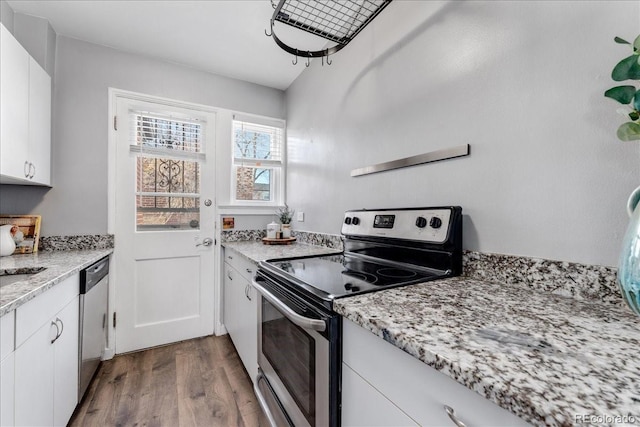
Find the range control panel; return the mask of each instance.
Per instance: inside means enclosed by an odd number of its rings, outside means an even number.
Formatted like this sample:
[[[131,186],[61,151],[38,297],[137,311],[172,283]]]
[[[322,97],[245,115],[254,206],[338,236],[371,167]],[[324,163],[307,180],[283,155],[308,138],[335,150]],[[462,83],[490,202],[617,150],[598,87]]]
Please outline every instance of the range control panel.
[[[345,212],[341,231],[343,235],[366,236],[375,236],[438,243],[444,243],[447,239],[451,222],[452,212],[451,208],[424,208],[420,209],[378,210],[362,210]]]

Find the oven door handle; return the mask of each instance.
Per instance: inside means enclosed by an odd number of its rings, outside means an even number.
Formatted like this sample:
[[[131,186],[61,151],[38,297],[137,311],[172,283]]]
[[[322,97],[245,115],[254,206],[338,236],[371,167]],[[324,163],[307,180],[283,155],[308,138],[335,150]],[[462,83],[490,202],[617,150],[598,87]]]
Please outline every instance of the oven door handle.
[[[290,321],[304,329],[309,329],[321,332],[326,330],[326,325],[323,320],[311,319],[300,315],[294,311],[256,281],[254,279],[252,282],[253,287],[268,301],[281,311]]]

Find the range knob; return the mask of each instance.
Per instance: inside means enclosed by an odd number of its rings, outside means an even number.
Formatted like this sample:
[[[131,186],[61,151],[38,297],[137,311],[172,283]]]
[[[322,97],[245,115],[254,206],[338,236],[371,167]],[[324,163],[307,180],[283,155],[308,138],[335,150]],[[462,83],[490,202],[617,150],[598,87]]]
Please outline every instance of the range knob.
[[[427,223],[427,220],[423,217],[421,216],[417,218],[415,224],[418,228],[422,228],[426,227]]]
[[[344,222],[346,225],[350,225],[352,222],[352,221],[351,217],[346,217],[344,221]]]
[[[357,217],[353,217],[352,222],[353,225],[358,225],[360,223],[360,219]]]
[[[432,217],[429,224],[432,228],[436,229],[441,227],[442,223],[442,221],[440,218],[436,217]]]

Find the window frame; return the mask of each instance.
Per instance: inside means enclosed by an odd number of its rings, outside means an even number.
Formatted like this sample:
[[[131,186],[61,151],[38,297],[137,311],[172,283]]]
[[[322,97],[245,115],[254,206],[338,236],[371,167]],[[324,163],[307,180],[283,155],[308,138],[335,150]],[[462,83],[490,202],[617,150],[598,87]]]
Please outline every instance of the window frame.
[[[230,195],[229,200],[231,206],[256,207],[275,207],[282,206],[285,200],[286,176],[286,148],[287,144],[286,129],[286,121],[282,119],[236,112],[232,114],[231,129],[231,142]],[[255,161],[249,160],[243,165],[236,162],[235,152],[236,144],[234,128],[234,122],[244,122],[252,124],[277,128],[281,129],[281,136],[280,147],[281,157],[279,162],[269,160],[263,165],[258,165],[259,161]],[[241,200],[236,198],[237,184],[237,168],[240,166],[255,167],[271,170],[272,177],[270,185],[270,190],[273,196],[270,201],[256,200]]]

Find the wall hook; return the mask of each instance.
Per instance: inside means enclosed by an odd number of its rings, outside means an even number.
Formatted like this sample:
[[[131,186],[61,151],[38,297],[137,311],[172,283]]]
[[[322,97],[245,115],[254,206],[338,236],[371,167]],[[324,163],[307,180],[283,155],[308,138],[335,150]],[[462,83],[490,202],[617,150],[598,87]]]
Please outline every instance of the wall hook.
[[[327,53],[327,65],[331,65],[333,63],[331,62],[333,61],[329,60],[329,56]]]
[[[266,29],[264,31],[266,36],[271,37],[273,36],[273,24],[274,22],[272,18],[270,21],[270,24],[271,34],[268,33]]]
[[[295,57],[295,61],[292,61],[293,66],[294,65],[297,65],[298,61],[298,58],[296,54]]]
[[[308,67],[310,66],[310,60],[309,56],[307,56],[306,61],[306,62],[305,66]]]

